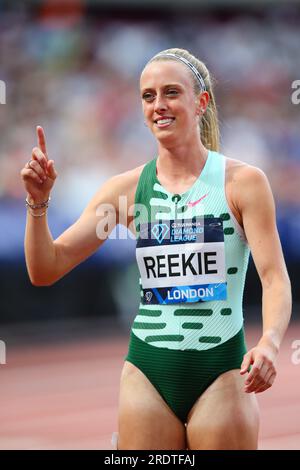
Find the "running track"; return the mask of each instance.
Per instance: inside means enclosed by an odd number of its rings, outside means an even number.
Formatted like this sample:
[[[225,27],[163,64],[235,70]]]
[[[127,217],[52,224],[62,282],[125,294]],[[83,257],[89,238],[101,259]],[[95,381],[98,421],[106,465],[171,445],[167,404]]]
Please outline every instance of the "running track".
[[[127,348],[128,337],[123,334],[111,335],[106,336],[102,334],[101,338],[85,337],[70,341],[46,342],[20,346],[7,344],[7,365],[0,365],[0,388],[1,392],[0,413],[0,449],[112,449],[110,441],[112,432],[117,430],[117,411],[119,378]],[[291,361],[293,340],[300,339],[300,327],[295,324],[288,330],[277,362],[278,376],[272,388],[258,396],[261,414],[260,449],[300,449],[300,364],[296,365]],[[258,327],[251,326],[246,328],[248,346],[252,347],[259,337]]]

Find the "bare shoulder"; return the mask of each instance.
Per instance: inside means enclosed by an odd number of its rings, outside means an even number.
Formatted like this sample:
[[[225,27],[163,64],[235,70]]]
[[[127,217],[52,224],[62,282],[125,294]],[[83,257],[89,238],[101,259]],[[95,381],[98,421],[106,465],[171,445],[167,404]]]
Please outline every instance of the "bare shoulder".
[[[253,184],[265,181],[267,183],[267,178],[264,172],[259,168],[236,159],[226,158],[226,179],[228,183],[232,183]]]
[[[110,178],[101,186],[97,192],[94,197],[94,204],[96,205],[104,202],[109,203],[116,207],[118,206],[120,197],[123,196],[127,198],[127,203],[129,206],[134,203],[134,198],[139,178],[143,169],[145,165],[144,163],[143,165],[122,173],[115,175]]]
[[[226,161],[226,184],[232,187],[231,189],[234,191],[242,191],[242,193],[246,193],[246,188],[249,192],[250,189],[257,190],[269,187],[268,179],[265,173],[259,168],[248,164],[239,160],[227,158]]]
[[[247,206],[252,203],[263,200],[265,203],[268,198],[271,203],[272,193],[268,179],[265,173],[259,168],[236,159],[226,158],[226,193],[229,205],[240,224],[243,225],[243,214],[242,214]]]
[[[145,164],[143,165],[119,174],[115,175],[109,179],[106,183],[106,185],[111,187],[126,194],[132,190],[136,189],[138,181]]]

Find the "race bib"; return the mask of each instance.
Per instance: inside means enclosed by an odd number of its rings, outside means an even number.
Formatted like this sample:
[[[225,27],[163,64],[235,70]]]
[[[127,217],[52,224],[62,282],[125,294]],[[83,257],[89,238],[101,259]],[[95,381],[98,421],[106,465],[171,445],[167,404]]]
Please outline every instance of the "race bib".
[[[143,304],[167,304],[223,300],[227,299],[227,292],[223,222],[220,218],[195,218],[182,220],[170,220],[141,224],[139,237],[137,241],[136,254],[141,280],[143,295],[142,300]]]

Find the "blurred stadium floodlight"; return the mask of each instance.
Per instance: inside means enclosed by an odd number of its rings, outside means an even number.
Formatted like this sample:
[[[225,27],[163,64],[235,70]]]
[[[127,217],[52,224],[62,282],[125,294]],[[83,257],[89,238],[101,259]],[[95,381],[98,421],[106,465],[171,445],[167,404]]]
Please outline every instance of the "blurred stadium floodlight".
[[[0,104],[6,104],[6,85],[4,81],[0,80]]]
[[[0,340],[0,366],[2,363],[2,365],[6,364],[6,346],[4,341]]]

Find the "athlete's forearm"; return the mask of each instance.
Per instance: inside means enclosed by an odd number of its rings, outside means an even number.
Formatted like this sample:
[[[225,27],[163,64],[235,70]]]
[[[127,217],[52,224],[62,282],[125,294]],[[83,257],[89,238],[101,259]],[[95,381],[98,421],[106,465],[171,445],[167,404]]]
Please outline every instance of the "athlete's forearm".
[[[27,214],[24,243],[26,264],[30,280],[36,286],[48,285],[53,282],[56,263],[56,251],[52,236],[48,226],[47,218],[47,214],[40,217],[34,217],[28,210]],[[34,214],[42,213],[46,209],[35,209]]]
[[[263,334],[260,342],[271,341],[278,351],[288,326],[291,315],[291,307],[292,303],[291,288],[290,282],[288,276],[284,276],[283,278],[277,278],[272,281],[272,283],[267,286],[263,286],[262,310],[263,320]]]

